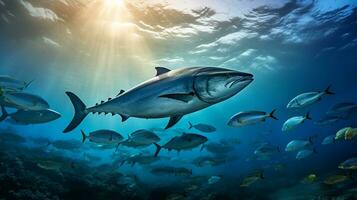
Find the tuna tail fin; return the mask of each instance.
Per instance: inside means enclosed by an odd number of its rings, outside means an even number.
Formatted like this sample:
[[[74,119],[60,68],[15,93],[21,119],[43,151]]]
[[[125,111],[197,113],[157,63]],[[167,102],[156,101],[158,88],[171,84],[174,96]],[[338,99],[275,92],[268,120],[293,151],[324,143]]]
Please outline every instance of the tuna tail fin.
[[[188,120],[189,125],[189,129],[191,129],[193,126],[191,122],[189,121]]]
[[[332,95],[336,93],[332,92],[331,92],[330,88],[331,90],[331,85],[327,87],[324,91],[324,93],[329,94],[327,95]]]
[[[154,157],[157,157],[162,147],[158,144],[156,143],[153,144],[156,146],[156,151],[154,155]]]
[[[305,114],[305,119],[312,120],[312,118],[310,116],[310,112],[307,112],[306,116]]]
[[[82,130],[81,129],[82,139],[82,143],[84,143],[86,139],[87,136],[86,136],[84,131]]]
[[[4,120],[8,117],[8,114],[4,106],[1,106],[2,115],[0,117],[0,122]]]
[[[72,103],[75,110],[75,113],[73,118],[69,125],[67,126],[63,132],[64,133],[66,133],[71,131],[77,127],[83,120],[87,115],[88,114],[86,111],[86,106],[80,99],[80,98],[71,92],[66,92]]]
[[[279,119],[275,116],[274,115],[275,111],[276,113],[276,109],[274,109],[269,115],[269,117],[274,119],[277,120]]]

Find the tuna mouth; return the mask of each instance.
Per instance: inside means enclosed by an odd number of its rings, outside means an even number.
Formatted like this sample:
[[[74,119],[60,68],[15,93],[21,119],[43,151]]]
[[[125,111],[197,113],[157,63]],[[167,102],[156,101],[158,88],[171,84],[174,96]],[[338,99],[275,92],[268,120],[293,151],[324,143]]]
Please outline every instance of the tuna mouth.
[[[247,86],[245,85],[247,85],[253,81],[254,79],[253,80],[253,75],[249,74],[245,74],[245,76],[238,76],[232,77],[228,79],[226,85],[225,83],[225,87],[230,88],[231,88],[235,85],[239,83],[239,84]]]

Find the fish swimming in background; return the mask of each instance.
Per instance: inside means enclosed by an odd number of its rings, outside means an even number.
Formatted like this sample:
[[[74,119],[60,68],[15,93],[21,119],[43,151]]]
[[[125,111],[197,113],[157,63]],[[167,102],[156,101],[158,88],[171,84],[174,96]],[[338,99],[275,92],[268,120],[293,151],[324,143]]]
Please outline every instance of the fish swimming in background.
[[[192,169],[188,169],[183,167],[177,167],[165,166],[161,166],[163,167],[158,167],[152,168],[150,172],[157,175],[167,175],[184,176],[191,176],[192,174]]]
[[[352,170],[356,170],[357,168],[357,157],[355,157],[353,158],[347,159],[347,160],[341,163],[338,167],[338,168],[343,169]]]
[[[207,124],[203,124],[201,123],[193,125],[191,122],[187,122],[189,123],[189,129],[194,128],[202,132],[210,133],[211,132],[215,132],[216,130],[216,128],[212,126]]]
[[[211,176],[208,180],[208,184],[211,185],[219,182],[222,178],[221,176]]]
[[[305,159],[310,156],[314,153],[317,153],[316,149],[314,147],[311,151],[311,149],[304,149],[299,151],[296,156],[296,159],[299,160]]]
[[[321,144],[324,145],[335,143],[335,135],[328,135],[330,136],[326,136],[323,140]]]
[[[304,116],[295,116],[290,118],[286,121],[285,122],[282,127],[282,130],[283,132],[292,130],[299,126],[301,124],[305,122],[305,120],[312,120],[312,119],[309,114],[309,112]]]
[[[315,122],[314,123],[314,124],[319,125],[327,125],[332,124],[337,122],[342,118],[338,116],[326,116],[322,118]]]
[[[254,172],[250,174],[244,178],[240,185],[240,187],[248,187],[259,180],[265,179],[264,178],[264,176],[262,171],[258,171]]]
[[[342,102],[344,103],[340,103],[336,104],[330,108],[328,112],[326,113],[329,115],[334,115],[344,113],[349,111],[355,108],[357,108],[357,104],[353,102]]]
[[[289,142],[286,146],[285,151],[289,152],[298,151],[305,149],[311,148],[313,144],[312,137],[310,137],[309,140],[293,140]]]
[[[33,81],[27,82],[18,80],[10,76],[6,75],[0,75],[0,88],[6,90],[23,90],[29,86]]]
[[[357,128],[347,127],[341,129],[336,133],[335,138],[335,140],[339,140],[343,139],[348,140],[352,140],[356,135],[357,137]]]
[[[115,131],[102,129],[103,130],[99,130],[91,132],[87,136],[83,130],[81,130],[82,138],[82,143],[84,143],[87,138],[90,142],[93,142],[98,144],[111,145],[109,144],[116,145],[124,139],[124,137],[120,134],[116,132]]]
[[[276,109],[273,110],[273,111],[269,113],[261,111],[252,111],[240,112],[231,117],[231,118],[228,123],[229,126],[234,127],[240,127],[242,126],[255,124],[261,122],[265,122],[267,118],[271,118],[277,120],[278,120],[278,118],[274,116]]]
[[[329,185],[334,185],[339,183],[344,182],[350,179],[351,177],[351,176],[340,174],[334,174],[336,175],[331,175],[324,179],[323,183]]]
[[[142,129],[135,131],[134,132],[130,134],[129,138],[117,144],[120,145],[124,145],[124,146],[136,148],[139,147],[145,147],[151,145],[160,141],[160,137],[159,137],[153,132],[148,130]]]
[[[323,91],[321,92],[309,92],[301,94],[295,97],[288,103],[287,108],[290,109],[297,109],[304,108],[317,102],[321,100],[321,98],[327,95],[331,95],[336,94],[330,91],[330,86]]]
[[[155,144],[155,145],[157,149],[154,156],[156,157],[159,153],[162,148],[164,148],[170,151],[173,150],[179,151],[183,150],[187,150],[192,149],[201,145],[202,145],[201,150],[204,148],[203,144],[208,141],[207,137],[201,135],[190,133],[184,133],[180,136],[177,136],[173,138],[165,144],[166,145],[161,146],[156,143]]]
[[[42,110],[19,110],[13,113],[8,114],[4,107],[5,106],[1,106],[2,111],[2,115],[0,118],[0,122],[4,120],[8,117],[10,118],[8,122],[14,122],[12,123],[23,125],[36,124],[40,124],[50,122],[55,120],[61,117],[61,114],[55,111],[50,109]]]
[[[270,156],[277,153],[281,152],[280,148],[278,147],[280,146],[275,146],[271,144],[267,143],[266,143],[264,144],[263,144],[257,148],[254,152],[255,155],[260,156]]]
[[[122,117],[122,121],[126,121],[130,117],[143,118],[147,119],[156,118],[164,118],[169,117],[170,119],[166,127],[166,129],[171,127],[177,123],[184,115],[198,111],[228,99],[247,87],[253,80],[253,75],[223,68],[209,67],[194,67],[171,70],[161,67],[156,67],[157,75],[153,78],[142,83],[126,92],[122,91],[113,99],[109,98],[106,102],[102,101],[101,103],[89,108],[74,94],[70,92],[66,92],[74,107],[75,113],[73,118],[69,125],[65,128],[64,133],[71,131],[77,127],[89,113],[110,113],[113,115],[118,114]]]
[[[304,183],[314,183],[317,179],[317,175],[314,173],[312,173],[310,174],[305,177],[304,178],[302,181]]]
[[[49,104],[41,97],[33,94],[22,92],[13,91],[11,92],[3,92],[0,96],[0,106],[10,107],[13,108],[27,110],[45,110],[50,108]]]

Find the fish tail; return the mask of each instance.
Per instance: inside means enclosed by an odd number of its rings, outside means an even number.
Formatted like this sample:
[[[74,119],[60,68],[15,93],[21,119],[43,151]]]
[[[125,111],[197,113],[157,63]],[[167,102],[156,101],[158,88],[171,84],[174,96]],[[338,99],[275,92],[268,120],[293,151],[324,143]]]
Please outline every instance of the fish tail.
[[[191,129],[193,126],[191,122],[189,121],[188,120],[189,125],[189,129]]]
[[[154,157],[157,157],[162,147],[158,144],[156,143],[153,144],[156,146],[156,151],[154,155]]]
[[[327,95],[332,95],[336,93],[332,92],[331,92],[330,88],[331,90],[331,85],[327,87],[324,91],[324,93],[329,94]]]
[[[34,79],[30,81],[24,84],[26,85],[22,88],[25,89],[27,88],[36,80]]]
[[[277,120],[279,119],[275,116],[274,115],[275,111],[276,113],[276,109],[274,109],[269,115],[269,117],[274,119]]]
[[[4,120],[8,117],[8,114],[4,106],[1,106],[2,115],[0,117],[0,122]]]
[[[66,92],[66,93],[70,99],[73,105],[75,112],[74,116],[72,120],[68,126],[67,126],[63,132],[64,133],[70,132],[78,126],[88,114],[86,109],[86,105],[80,100],[80,98],[71,92]]]
[[[307,114],[305,116],[306,119],[311,120],[312,120],[311,115],[310,117],[310,112],[307,112]]]
[[[315,143],[313,141],[313,137],[311,135],[308,139],[309,143],[311,144]]]
[[[81,129],[82,139],[82,143],[84,143],[86,139],[87,136],[86,136],[84,131],[82,130]]]

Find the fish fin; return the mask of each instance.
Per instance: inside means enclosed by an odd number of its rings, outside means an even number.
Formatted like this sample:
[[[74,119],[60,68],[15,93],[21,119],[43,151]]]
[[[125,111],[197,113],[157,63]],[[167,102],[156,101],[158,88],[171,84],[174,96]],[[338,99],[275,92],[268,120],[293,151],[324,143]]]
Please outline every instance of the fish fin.
[[[87,136],[86,136],[84,131],[82,130],[81,129],[82,139],[82,143],[84,143]]]
[[[35,80],[36,79],[34,79],[26,83],[25,82],[25,86],[21,89],[25,89],[29,87]]]
[[[187,103],[192,100],[194,96],[194,92],[189,92],[191,93],[185,93],[187,94],[181,93],[171,94],[167,94],[159,96],[160,97],[162,97],[172,99],[178,100],[183,102]]]
[[[157,74],[156,72],[156,76],[159,76],[168,72],[172,70],[169,70],[169,69],[162,67],[155,67]]]
[[[116,95],[118,96],[124,93],[125,91],[124,90],[120,90],[120,92]]]
[[[200,149],[200,152],[202,152],[205,146],[203,143]]]
[[[173,116],[171,117],[170,117],[169,121],[166,127],[164,128],[167,129],[175,125],[183,116]]]
[[[160,144],[155,143],[154,144],[156,147],[156,151],[154,155],[154,157],[157,157],[162,147],[163,146],[158,145]]]
[[[64,133],[70,132],[78,126],[88,114],[86,110],[86,106],[80,99],[80,98],[73,93],[71,92],[66,92],[72,103],[75,110],[75,113],[73,118],[69,125],[67,126],[63,132]]]
[[[274,109],[269,115],[269,117],[274,119],[277,120],[279,119],[275,116],[274,115],[275,111],[276,113],[276,109]]]
[[[129,116],[124,115],[122,114],[118,114],[121,116],[122,120],[122,122],[124,122],[131,117]]]
[[[1,106],[2,114],[0,117],[0,122],[5,120],[8,116],[8,114],[4,106]]]
[[[191,122],[189,121],[188,120],[189,126],[188,130],[189,128],[190,130],[193,126]]]
[[[306,116],[305,114],[305,119],[312,120],[312,118],[310,116],[310,112],[307,112]]]
[[[331,92],[330,88],[331,90],[331,85],[327,87],[324,91],[325,94],[332,95],[336,93],[332,92]]]

